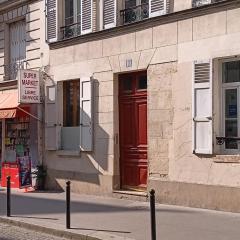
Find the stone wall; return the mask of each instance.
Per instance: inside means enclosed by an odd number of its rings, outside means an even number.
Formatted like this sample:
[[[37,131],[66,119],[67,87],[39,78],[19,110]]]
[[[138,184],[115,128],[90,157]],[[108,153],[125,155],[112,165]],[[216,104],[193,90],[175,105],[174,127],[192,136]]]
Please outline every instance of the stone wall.
[[[4,66],[9,64],[8,60],[9,48],[9,24],[15,21],[22,19],[26,19],[26,53],[27,69],[38,69],[44,65],[48,65],[48,58],[49,60],[48,51],[48,47],[45,41],[45,24],[44,9],[45,11],[44,1],[40,0],[41,1],[36,1],[29,4],[17,7],[16,8],[0,14],[0,81],[3,81],[5,75],[4,70]]]
[[[232,9],[215,13],[166,24],[109,37],[83,43],[76,43],[69,46],[51,50],[50,55],[50,71],[56,82],[66,80],[81,78],[81,76],[93,76],[99,86],[98,109],[95,114],[95,118],[102,121],[99,125],[102,132],[107,132],[108,136],[104,141],[100,133],[96,132],[99,137],[95,142],[101,148],[100,142],[104,142],[109,145],[107,156],[108,167],[102,175],[119,176],[119,146],[117,141],[118,131],[118,121],[117,117],[118,107],[118,94],[117,90],[118,80],[117,76],[121,73],[147,69],[148,75],[148,135],[149,147],[148,151],[150,182],[154,179],[201,184],[239,187],[240,161],[238,155],[233,159],[226,156],[197,156],[192,153],[192,94],[193,60],[199,60],[214,59],[216,63],[220,58],[240,56],[240,28],[238,23],[240,19],[240,9]],[[51,168],[60,170],[73,169],[77,172],[91,172],[91,161],[95,162],[95,166],[100,166],[98,154],[92,153],[93,160],[84,158],[82,153],[81,157],[60,157],[53,153],[47,153],[47,163]],[[132,65],[126,65],[127,60],[131,60]],[[218,106],[213,110],[218,112]],[[215,67],[214,71],[218,71]]]
[[[173,77],[176,73],[176,62],[167,63],[152,65],[148,68],[148,149],[149,171],[149,177],[158,177],[168,176],[169,168],[169,159],[171,156],[171,150],[173,142],[173,125],[174,109],[172,96],[173,96],[172,90],[173,88]]]

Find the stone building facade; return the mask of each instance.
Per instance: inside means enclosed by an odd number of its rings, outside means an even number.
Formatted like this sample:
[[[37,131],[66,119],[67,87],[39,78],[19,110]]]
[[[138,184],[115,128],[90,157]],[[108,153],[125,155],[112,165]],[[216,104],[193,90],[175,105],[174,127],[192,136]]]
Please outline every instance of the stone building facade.
[[[31,163],[33,168],[42,163],[44,150],[43,134],[43,104],[20,104],[18,97],[18,90],[19,70],[26,69],[44,72],[49,60],[48,51],[49,48],[46,42],[45,31],[45,1],[30,1],[26,0],[22,1],[11,1],[1,0],[0,3],[0,106],[1,113],[0,122],[1,168],[3,163],[17,163],[20,156],[27,155],[31,158]],[[21,153],[16,153],[17,144],[21,146]],[[7,113],[11,112],[11,116]]]
[[[73,7],[77,11],[69,15],[63,1],[49,1],[48,22],[50,57],[49,75],[53,79],[46,89],[46,161],[48,172],[48,188],[63,188],[66,179],[72,180],[72,187],[75,192],[101,194],[110,194],[115,190],[124,189],[142,191],[146,191],[152,187],[156,189],[157,198],[159,202],[240,212],[239,203],[240,164],[238,139],[239,125],[238,115],[239,109],[238,87],[240,68],[239,62],[240,52],[240,2],[236,0],[220,1],[194,1],[188,0],[166,1],[144,1],[128,7],[129,1],[100,1],[82,1],[82,11],[78,12],[77,1]],[[90,4],[85,10],[83,3]],[[72,110],[77,113],[70,117]],[[140,8],[141,16],[136,12]],[[132,85],[135,89],[131,95]]]

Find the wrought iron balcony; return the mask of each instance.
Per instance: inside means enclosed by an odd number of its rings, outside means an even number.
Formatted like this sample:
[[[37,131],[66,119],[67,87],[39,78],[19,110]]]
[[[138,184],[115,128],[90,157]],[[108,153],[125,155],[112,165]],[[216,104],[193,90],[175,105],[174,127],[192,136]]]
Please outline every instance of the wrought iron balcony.
[[[230,142],[237,143],[235,142],[240,141],[240,137],[216,137],[217,145],[223,145],[225,143]]]
[[[137,7],[128,8],[120,11],[120,15],[122,20],[122,24],[126,24],[135,22],[143,20],[148,18],[149,16],[149,5],[148,3],[144,3],[144,4],[136,6]]]
[[[211,4],[223,1],[226,1],[224,0],[192,0],[192,7],[199,7],[204,5]]]
[[[4,78],[7,80],[15,80],[17,79],[18,71],[18,70],[22,69],[26,69],[27,61],[25,60],[18,60],[18,61],[11,63],[7,65],[4,65]]]
[[[71,24],[60,28],[62,39],[67,39],[79,36],[80,34],[81,36],[81,24],[79,23],[73,23],[75,24]]]

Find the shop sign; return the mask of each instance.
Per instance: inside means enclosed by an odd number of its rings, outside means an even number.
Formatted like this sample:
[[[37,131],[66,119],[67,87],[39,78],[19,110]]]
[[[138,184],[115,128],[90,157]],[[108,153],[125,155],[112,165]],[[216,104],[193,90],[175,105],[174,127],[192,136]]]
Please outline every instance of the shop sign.
[[[20,70],[19,89],[19,102],[22,103],[40,103],[40,86],[39,71],[27,70],[21,69],[23,70]]]

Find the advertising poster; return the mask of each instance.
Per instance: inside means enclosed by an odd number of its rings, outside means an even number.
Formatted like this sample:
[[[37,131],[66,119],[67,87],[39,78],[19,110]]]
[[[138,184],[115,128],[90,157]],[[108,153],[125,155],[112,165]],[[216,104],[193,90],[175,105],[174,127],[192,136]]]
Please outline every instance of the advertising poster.
[[[25,156],[23,157],[19,157],[18,159],[20,166],[19,176],[20,182],[20,188],[23,187],[28,187],[32,185],[31,170],[31,163],[30,158],[29,156]]]

